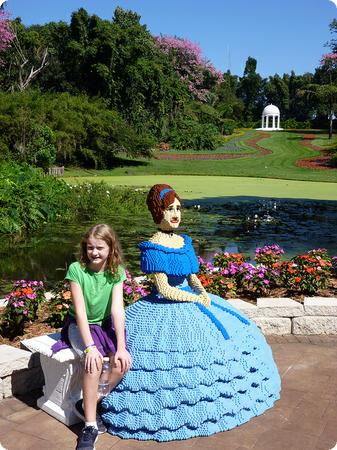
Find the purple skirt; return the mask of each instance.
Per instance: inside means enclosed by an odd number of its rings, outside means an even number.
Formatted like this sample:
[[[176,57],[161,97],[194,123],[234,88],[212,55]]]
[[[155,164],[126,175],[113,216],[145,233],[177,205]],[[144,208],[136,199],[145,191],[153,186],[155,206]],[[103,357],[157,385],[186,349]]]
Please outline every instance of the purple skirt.
[[[111,317],[108,317],[101,325],[93,324],[89,324],[90,331],[93,341],[96,346],[98,350],[103,356],[108,356],[109,352],[116,353],[117,345],[117,341],[116,337],[115,330],[112,323]],[[69,315],[68,314],[62,327],[60,339],[52,346],[52,350],[53,354],[54,354],[63,349],[71,348],[71,344],[68,335],[68,331],[70,323],[76,323],[76,320]]]

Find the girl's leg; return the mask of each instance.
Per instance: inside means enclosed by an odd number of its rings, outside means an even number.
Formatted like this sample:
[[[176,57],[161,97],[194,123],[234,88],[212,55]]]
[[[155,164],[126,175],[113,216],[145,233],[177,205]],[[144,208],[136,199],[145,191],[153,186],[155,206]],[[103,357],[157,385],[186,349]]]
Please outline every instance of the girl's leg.
[[[86,422],[95,422],[96,420],[97,398],[97,394],[98,384],[101,372],[101,368],[102,364],[101,363],[99,369],[94,371],[93,373],[84,372],[83,383],[83,405]]]
[[[86,422],[96,422],[97,395],[98,384],[101,372],[101,363],[98,370],[96,370],[92,373],[88,373],[84,371],[84,362],[83,365],[83,405],[84,415]],[[76,352],[83,360],[84,356],[84,351],[85,347],[77,325],[73,323],[74,324],[70,324],[68,331],[68,336],[72,347]]]

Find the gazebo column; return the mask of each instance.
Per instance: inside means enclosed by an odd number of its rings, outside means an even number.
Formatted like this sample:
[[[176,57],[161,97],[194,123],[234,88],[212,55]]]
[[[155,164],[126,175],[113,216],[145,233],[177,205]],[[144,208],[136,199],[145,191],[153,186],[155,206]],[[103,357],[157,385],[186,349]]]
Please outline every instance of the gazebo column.
[[[265,116],[262,115],[262,123],[261,127],[264,128],[264,122]]]
[[[272,118],[272,128],[275,129],[275,115],[273,115]]]

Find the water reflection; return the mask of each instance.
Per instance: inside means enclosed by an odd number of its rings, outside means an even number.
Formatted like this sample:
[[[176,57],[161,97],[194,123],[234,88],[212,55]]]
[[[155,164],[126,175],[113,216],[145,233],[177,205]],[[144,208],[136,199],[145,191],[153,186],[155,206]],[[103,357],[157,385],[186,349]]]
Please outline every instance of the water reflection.
[[[209,259],[214,252],[222,250],[233,251],[240,251],[252,256],[257,246],[273,243],[277,243],[283,247],[287,257],[315,248],[322,247],[327,249],[332,256],[337,254],[337,202],[261,200],[248,202],[204,203],[195,205],[191,202],[187,202],[187,207],[184,213],[181,231],[192,235],[197,254]],[[0,279],[7,280],[24,278],[54,281],[62,279],[69,264],[74,260],[80,238],[83,233],[93,223],[84,222],[73,224],[48,226],[32,237],[24,240],[2,237],[0,244]],[[112,224],[120,237],[124,251],[126,264],[132,273],[139,273],[139,253],[137,244],[141,241],[149,238],[156,229],[148,213],[143,216],[120,215],[104,220]]]

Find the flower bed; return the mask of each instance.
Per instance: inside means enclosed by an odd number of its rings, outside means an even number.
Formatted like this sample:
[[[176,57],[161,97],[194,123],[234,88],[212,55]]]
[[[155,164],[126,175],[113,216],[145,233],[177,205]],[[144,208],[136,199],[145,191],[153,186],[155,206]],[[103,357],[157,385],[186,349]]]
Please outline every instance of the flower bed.
[[[254,264],[250,261],[247,255],[226,252],[214,254],[213,263],[207,262],[199,257],[200,270],[199,279],[208,291],[225,298],[232,298],[239,297],[255,301],[257,297],[290,297],[300,301],[307,295],[335,296],[337,292],[337,256],[330,257],[325,249],[316,249],[300,255],[295,256],[289,260],[282,260],[284,252],[280,246],[274,244],[256,248],[254,258]]]
[[[330,257],[324,249],[316,249],[289,259],[284,259],[284,250],[276,244],[263,246],[256,249],[253,263],[245,254],[224,252],[215,254],[212,262],[207,262],[199,257],[200,271],[198,275],[201,282],[208,292],[230,299],[238,298],[249,302],[255,305],[257,299],[263,297],[290,298],[302,304],[306,296],[337,297],[337,256]],[[11,291],[7,297],[7,305],[0,310],[0,343],[20,347],[20,340],[42,334],[51,333],[60,328],[67,313],[71,302],[71,295],[68,284],[63,282],[58,283],[49,294],[49,301],[45,297],[45,289],[42,282],[21,280],[15,282]],[[127,278],[124,284],[124,300],[126,306],[136,301],[151,290],[151,277],[132,277],[130,273],[126,272]]]

